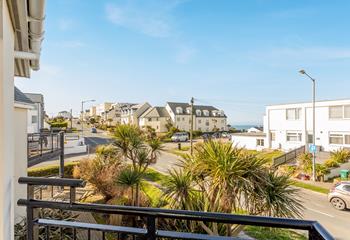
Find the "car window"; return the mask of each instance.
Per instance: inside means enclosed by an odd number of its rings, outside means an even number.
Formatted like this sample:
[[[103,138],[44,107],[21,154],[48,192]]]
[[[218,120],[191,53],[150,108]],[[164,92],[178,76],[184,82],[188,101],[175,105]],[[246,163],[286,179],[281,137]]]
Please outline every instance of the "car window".
[[[348,192],[350,192],[350,185],[343,185],[342,189]]]

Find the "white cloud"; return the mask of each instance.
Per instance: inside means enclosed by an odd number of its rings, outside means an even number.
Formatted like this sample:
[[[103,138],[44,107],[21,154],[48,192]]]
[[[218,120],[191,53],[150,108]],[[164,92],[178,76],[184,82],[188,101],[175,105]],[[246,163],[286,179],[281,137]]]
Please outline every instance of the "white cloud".
[[[176,62],[183,64],[185,64],[191,61],[195,56],[197,52],[196,48],[185,46],[182,47],[181,46],[175,57]]]
[[[107,4],[105,8],[107,19],[116,25],[122,27],[154,37],[161,38],[170,36],[172,29],[171,12],[177,5],[183,1],[168,0],[166,1],[155,0],[141,1],[130,1],[126,0],[121,4]]]

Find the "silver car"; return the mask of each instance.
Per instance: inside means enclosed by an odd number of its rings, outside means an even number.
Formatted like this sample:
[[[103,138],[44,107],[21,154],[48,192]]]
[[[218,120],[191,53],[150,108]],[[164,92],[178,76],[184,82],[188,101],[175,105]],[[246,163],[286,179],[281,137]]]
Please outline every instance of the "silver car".
[[[329,193],[328,195],[328,199],[334,208],[341,210],[349,209],[350,207],[350,181],[343,181],[336,184],[331,188]]]

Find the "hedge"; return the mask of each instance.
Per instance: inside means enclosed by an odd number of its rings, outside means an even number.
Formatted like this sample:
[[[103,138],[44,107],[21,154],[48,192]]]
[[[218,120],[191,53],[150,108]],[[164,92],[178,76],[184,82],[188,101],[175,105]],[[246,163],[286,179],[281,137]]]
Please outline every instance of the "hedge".
[[[66,122],[53,122],[49,123],[52,129],[53,128],[65,128],[63,127],[67,128],[68,127],[68,123]]]
[[[38,167],[30,168],[28,171],[28,176],[33,177],[45,177],[59,174],[59,166],[57,165],[49,165],[51,166]],[[71,178],[73,175],[73,168],[79,164],[79,162],[68,162],[70,163],[66,163],[64,167],[64,176],[68,178]]]

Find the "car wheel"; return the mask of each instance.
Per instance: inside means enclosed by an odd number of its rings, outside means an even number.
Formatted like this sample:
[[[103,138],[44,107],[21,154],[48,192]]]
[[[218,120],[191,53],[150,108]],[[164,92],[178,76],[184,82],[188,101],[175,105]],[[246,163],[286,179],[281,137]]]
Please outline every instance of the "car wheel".
[[[341,199],[336,197],[331,199],[331,203],[333,207],[339,210],[345,210],[346,206],[345,202]]]

